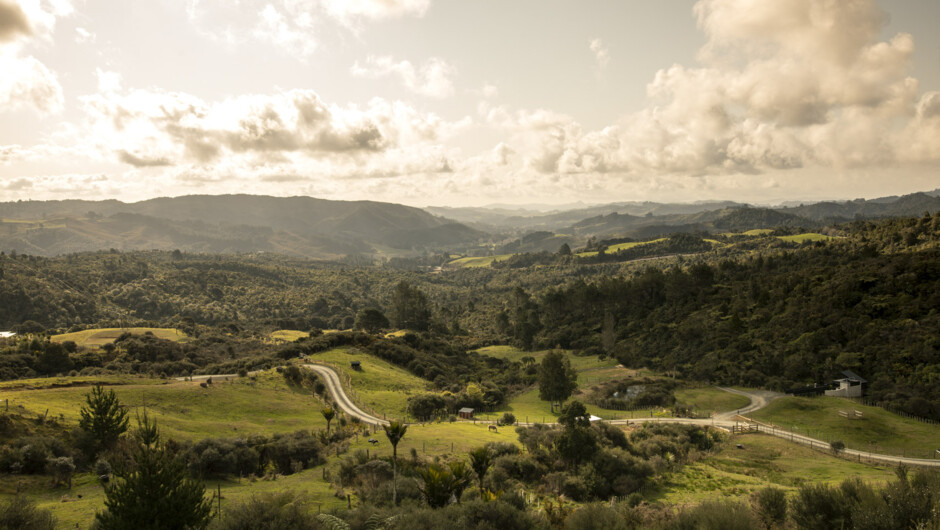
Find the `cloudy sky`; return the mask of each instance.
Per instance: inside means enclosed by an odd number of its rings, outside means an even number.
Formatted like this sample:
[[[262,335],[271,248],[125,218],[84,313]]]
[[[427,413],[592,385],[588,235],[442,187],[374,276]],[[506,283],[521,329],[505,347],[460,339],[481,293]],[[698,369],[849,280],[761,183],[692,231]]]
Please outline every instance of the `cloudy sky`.
[[[244,193],[382,200],[417,205],[456,205],[729,199],[766,203],[795,199],[872,197],[940,188],[940,3],[936,0],[592,0],[588,2],[529,0],[0,0],[0,200],[86,198],[138,199],[200,193]]]

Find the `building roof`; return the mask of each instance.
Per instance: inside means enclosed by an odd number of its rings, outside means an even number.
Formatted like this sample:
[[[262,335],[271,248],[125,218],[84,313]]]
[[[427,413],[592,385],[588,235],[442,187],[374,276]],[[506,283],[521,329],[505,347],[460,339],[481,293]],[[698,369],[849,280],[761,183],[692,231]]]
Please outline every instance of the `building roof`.
[[[465,407],[459,410],[459,413],[473,413],[475,409],[471,408]]]
[[[846,379],[857,381],[861,383],[868,383],[868,381],[849,370],[843,370],[842,373]]]
[[[0,338],[10,338],[16,335],[16,333],[15,332],[5,331],[0,331]]]

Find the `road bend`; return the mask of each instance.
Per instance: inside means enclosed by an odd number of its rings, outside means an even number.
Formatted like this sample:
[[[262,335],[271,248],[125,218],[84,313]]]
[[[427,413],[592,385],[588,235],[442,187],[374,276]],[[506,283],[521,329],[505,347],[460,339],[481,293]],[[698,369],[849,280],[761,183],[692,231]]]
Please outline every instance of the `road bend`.
[[[315,364],[305,364],[304,367],[315,372],[323,379],[326,386],[337,405],[342,411],[351,416],[355,417],[368,424],[385,426],[390,424],[387,420],[378,418],[359,409],[346,394],[342,386],[341,381],[336,371],[331,367],[325,365]]]

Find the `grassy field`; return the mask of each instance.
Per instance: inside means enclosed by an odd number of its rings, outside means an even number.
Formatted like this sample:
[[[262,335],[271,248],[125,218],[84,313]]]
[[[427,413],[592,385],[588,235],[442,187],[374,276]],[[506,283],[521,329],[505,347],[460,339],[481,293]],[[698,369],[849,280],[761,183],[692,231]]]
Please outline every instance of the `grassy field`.
[[[791,242],[800,243],[807,241],[815,242],[818,241],[829,241],[832,237],[816,233],[806,233],[787,236],[778,236],[778,239]]]
[[[753,413],[753,418],[779,425],[783,428],[824,440],[842,440],[848,448],[923,458],[935,458],[934,451],[940,447],[940,426],[926,424],[902,417],[877,407],[865,406],[844,398],[826,397],[806,398],[794,397],[776,399],[763,409]],[[839,415],[840,410],[850,411],[859,410],[864,414],[862,419],[847,419]]]
[[[343,375],[344,383],[348,395],[365,409],[381,417],[385,415],[390,418],[404,418],[406,414],[407,397],[427,391],[428,382],[413,375],[403,369],[371,355],[359,352],[353,349],[339,348],[309,356],[309,360],[333,365]],[[357,371],[350,368],[350,363],[353,359],[361,362],[362,369]],[[352,383],[351,388],[346,383],[349,379]]]
[[[148,332],[159,338],[181,342],[189,341],[189,337],[178,329],[134,327],[132,328],[113,328],[91,329],[76,332],[57,335],[51,337],[52,342],[74,341],[78,346],[93,347],[100,346],[107,343],[111,343],[123,333],[130,333],[136,335],[142,335]]]
[[[193,440],[208,437],[224,437],[247,436],[254,433],[292,432],[296,430],[325,427],[325,421],[319,411],[322,405],[307,391],[296,390],[288,386],[281,375],[270,371],[258,374],[254,382],[249,378],[232,378],[229,382],[217,381],[207,388],[201,388],[198,383],[155,380],[112,387],[122,404],[135,411],[145,407],[157,420],[166,437]],[[79,411],[90,388],[80,387],[0,390],[0,400],[9,399],[11,409],[24,414],[42,415],[47,408],[50,416],[62,419],[68,424],[77,424]]]
[[[719,412],[731,411],[742,408],[748,405],[750,401],[747,397],[723,391],[715,387],[700,387],[698,388],[686,388],[677,390],[674,394],[678,404],[690,405],[693,406],[696,412],[709,414]]]
[[[84,473],[74,476],[72,490],[63,488],[49,489],[50,478],[46,476],[18,476],[15,480],[5,480],[0,489],[0,497],[15,494],[17,486],[41,508],[51,510],[58,520],[57,528],[89,528],[96,512],[104,509],[104,489],[93,474]],[[205,482],[207,497],[213,498],[217,487],[221,485],[222,503],[222,513],[235,504],[246,501],[255,495],[288,491],[295,495],[299,495],[308,500],[308,508],[315,513],[318,509],[325,511],[346,507],[346,500],[335,497],[333,487],[322,479],[322,466],[286,476],[280,476],[275,480],[257,480],[252,482],[247,479],[213,480]]]
[[[309,332],[297,330],[277,330],[269,334],[270,338],[276,341],[294,342],[302,338],[309,337]],[[334,333],[341,331],[336,329],[327,329],[321,331],[325,334]]]
[[[453,260],[447,263],[448,266],[453,267],[485,267],[490,266],[493,262],[503,260],[510,258],[514,254],[503,254],[502,255],[475,257],[466,257]]]
[[[567,355],[578,374],[579,389],[586,390],[595,385],[618,379],[650,373],[626,369],[610,358],[602,360],[594,356],[575,356],[568,351]],[[702,387],[677,390],[676,397],[679,403],[694,406],[697,411],[704,413],[729,411],[744,407],[750,402],[746,397],[729,393],[713,387]],[[497,416],[504,412],[512,412],[519,421],[547,421],[552,421],[558,414],[552,414],[550,404],[538,398],[537,386],[513,397],[508,404],[493,414]],[[528,352],[509,346],[491,346],[475,350],[481,354],[519,362],[524,356],[531,356],[539,363],[548,351]],[[648,409],[634,412],[604,409],[591,405],[587,405],[589,412],[605,419],[648,416]],[[572,398],[579,399],[577,392]]]
[[[51,377],[0,381],[0,391],[20,389],[27,390],[70,387],[86,387],[97,384],[108,386],[113,385],[155,385],[166,384],[167,380],[157,379],[136,375],[116,375],[77,376],[73,377]]]
[[[651,499],[673,504],[686,504],[719,497],[744,499],[753,491],[768,486],[776,486],[792,492],[802,484],[809,482],[838,483],[846,478],[857,477],[867,481],[883,483],[894,477],[894,471],[891,467],[867,465],[840,458],[777,438],[760,434],[745,434],[734,437],[717,452],[696,463],[684,467],[681,471],[667,475],[658,485]],[[741,444],[744,449],[738,449],[735,444]]]
[[[743,235],[752,236],[756,236],[765,235],[773,232],[773,229],[753,229],[742,232]]]

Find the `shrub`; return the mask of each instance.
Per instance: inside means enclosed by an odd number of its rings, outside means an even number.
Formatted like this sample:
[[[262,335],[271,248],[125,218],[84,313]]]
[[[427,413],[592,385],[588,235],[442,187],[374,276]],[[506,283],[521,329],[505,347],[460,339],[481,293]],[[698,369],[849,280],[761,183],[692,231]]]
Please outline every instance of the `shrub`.
[[[22,496],[16,495],[0,505],[0,528],[7,529],[38,530],[53,530],[56,525],[56,519],[49,510],[39,510],[33,502]]]
[[[755,492],[752,496],[752,502],[755,512],[766,528],[772,528],[776,525],[782,524],[786,520],[787,504],[787,500],[783,490],[775,487],[768,487]]]
[[[681,511],[673,526],[677,530],[749,530],[758,526],[749,508],[744,503],[724,501],[706,501],[696,507]]]
[[[512,425],[516,423],[516,419],[514,415],[509,412],[505,412],[498,422],[501,425]]]

